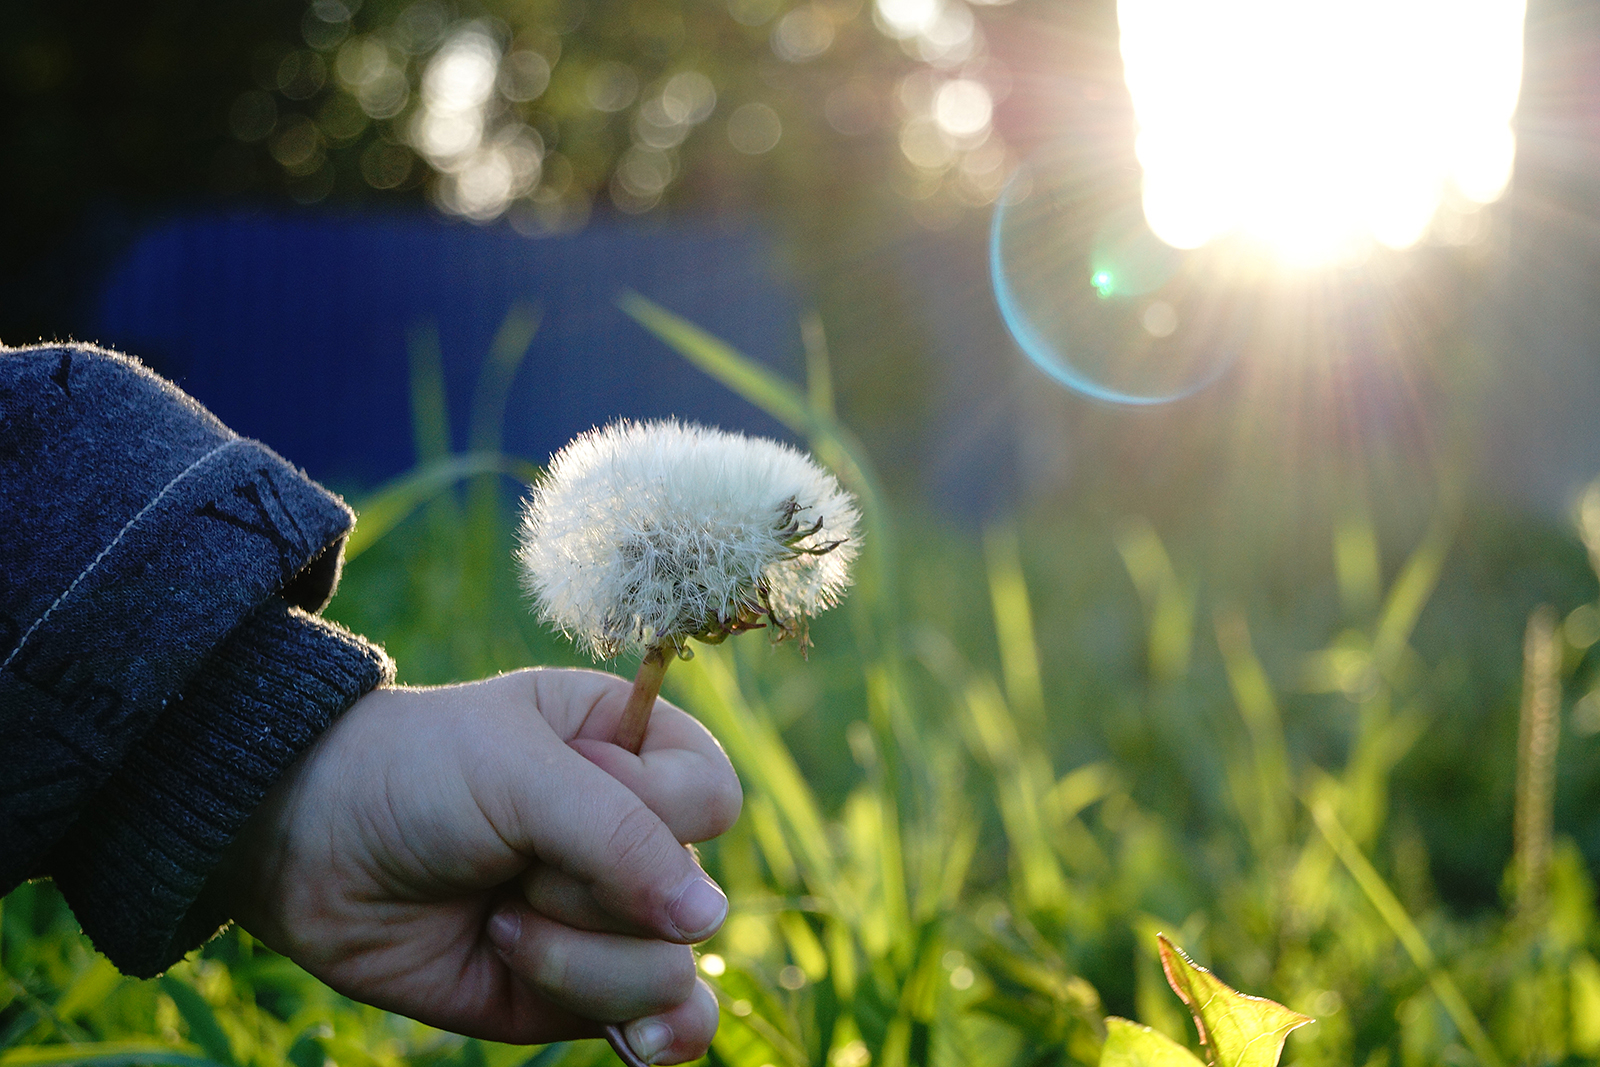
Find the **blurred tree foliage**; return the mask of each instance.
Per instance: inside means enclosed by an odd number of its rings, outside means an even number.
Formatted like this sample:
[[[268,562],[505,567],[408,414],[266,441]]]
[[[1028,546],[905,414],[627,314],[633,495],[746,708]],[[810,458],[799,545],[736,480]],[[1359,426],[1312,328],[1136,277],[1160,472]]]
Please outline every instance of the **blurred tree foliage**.
[[[1106,1],[1047,7],[1060,32],[1042,35],[1032,20],[1047,6],[962,0],[250,0],[220,5],[178,0],[60,5],[18,0],[0,25],[0,195],[8,205],[0,234],[8,253],[0,270],[0,337],[13,344],[93,331],[87,308],[98,274],[151,216],[201,205],[432,205],[475,221],[502,220],[527,233],[570,230],[599,215],[689,216],[767,225],[828,325],[839,388],[851,418],[892,471],[926,431],[928,346],[894,271],[907,227],[949,228],[993,200],[1016,157],[1002,104],[1019,82],[996,54],[1010,50],[1055,72],[1041,88],[1067,106],[1124,115],[1115,47],[1114,5]]]
[[[524,232],[571,229],[597,211],[636,214],[667,206],[714,214],[758,212],[801,230],[846,234],[887,198],[913,205],[930,225],[949,225],[964,207],[992,202],[1012,156],[991,119],[1012,81],[986,44],[985,27],[1009,9],[962,2],[835,0],[464,0],[262,0],[216,5],[180,0],[60,5],[21,0],[0,26],[0,195],[5,196],[5,283],[11,294],[0,329],[6,337],[47,333],[73,309],[61,306],[60,278],[41,277],[40,260],[94,253],[86,213],[141,213],[211,198],[349,203],[430,198],[446,211],[482,221],[505,215]],[[1096,22],[1109,27],[1110,4],[1098,4]]]

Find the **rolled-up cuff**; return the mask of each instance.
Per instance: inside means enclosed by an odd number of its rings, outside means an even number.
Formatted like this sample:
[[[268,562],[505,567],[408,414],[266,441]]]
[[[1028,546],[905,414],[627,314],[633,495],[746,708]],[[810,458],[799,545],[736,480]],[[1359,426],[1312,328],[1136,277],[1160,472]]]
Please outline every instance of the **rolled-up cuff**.
[[[91,939],[125,974],[155,976],[211,937],[229,918],[200,897],[223,852],[269,789],[330,722],[364,693],[393,679],[394,665],[380,648],[275,596],[251,613],[204,661],[179,698],[170,702],[51,853],[47,868]]]

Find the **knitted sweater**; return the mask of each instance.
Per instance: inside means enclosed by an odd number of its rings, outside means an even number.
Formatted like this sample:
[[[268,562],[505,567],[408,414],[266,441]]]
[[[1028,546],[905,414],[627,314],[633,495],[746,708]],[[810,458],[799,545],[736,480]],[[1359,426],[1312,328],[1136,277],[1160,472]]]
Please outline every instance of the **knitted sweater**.
[[[0,895],[29,877],[52,876],[90,937],[122,971],[142,977],[157,974],[214,933],[228,919],[200,893],[224,849],[279,775],[336,715],[365,692],[392,678],[393,666],[380,649],[314,615],[334,592],[352,511],[264,445],[235,435],[188,396],[126,357],[86,345],[0,349]]]

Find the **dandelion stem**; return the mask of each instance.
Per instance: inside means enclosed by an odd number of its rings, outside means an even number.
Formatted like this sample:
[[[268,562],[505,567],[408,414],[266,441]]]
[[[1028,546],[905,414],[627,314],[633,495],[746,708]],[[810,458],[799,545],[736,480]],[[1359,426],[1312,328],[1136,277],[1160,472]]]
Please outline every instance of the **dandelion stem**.
[[[627,704],[614,736],[614,743],[637,754],[641,748],[652,712],[668,666],[676,654],[671,644],[654,645],[647,650],[636,674]]]

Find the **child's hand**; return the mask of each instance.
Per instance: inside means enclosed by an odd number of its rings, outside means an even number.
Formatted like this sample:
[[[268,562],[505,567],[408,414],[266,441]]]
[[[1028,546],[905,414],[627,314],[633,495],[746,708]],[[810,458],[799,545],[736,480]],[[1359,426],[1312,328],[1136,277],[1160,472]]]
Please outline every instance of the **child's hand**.
[[[529,670],[470,684],[420,690],[382,688],[367,695],[336,721],[277,785],[236,843],[215,883],[245,929],[350,997],[447,1029],[492,1040],[529,1043],[599,1035],[598,1022],[636,1021],[623,1030],[641,1057],[671,1064],[703,1055],[717,1026],[717,1008],[710,990],[696,980],[689,943],[709,938],[726,916],[726,900],[682,845],[717,835],[734,823],[742,798],[737,778],[718,744],[694,719],[662,702],[637,757],[607,742],[628,696],[628,682],[589,670]]]

